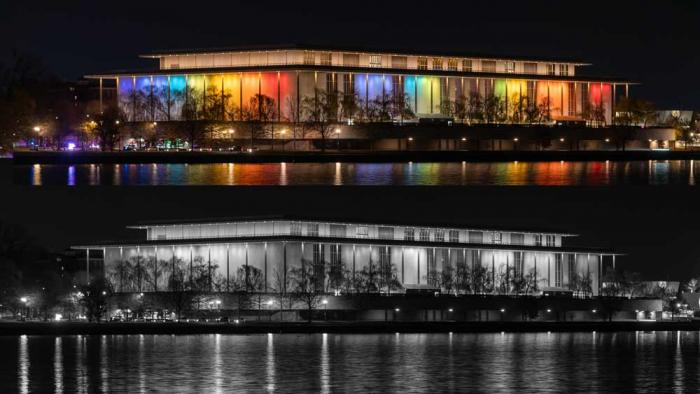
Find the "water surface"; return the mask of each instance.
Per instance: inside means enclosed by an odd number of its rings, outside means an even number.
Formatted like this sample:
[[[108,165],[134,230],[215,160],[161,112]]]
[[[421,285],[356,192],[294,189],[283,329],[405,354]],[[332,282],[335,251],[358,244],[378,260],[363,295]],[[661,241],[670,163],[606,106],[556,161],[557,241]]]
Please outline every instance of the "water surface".
[[[0,392],[142,392],[149,391],[174,393],[181,392],[400,392],[404,393],[439,392],[682,392],[698,390],[700,374],[700,332],[674,332],[495,334],[386,334],[370,335],[318,334],[216,335],[44,336],[0,337]]]
[[[700,161],[688,160],[672,160],[666,161],[651,160],[647,161],[511,162],[379,163],[232,163],[210,164],[92,164],[70,165],[15,165],[12,169],[14,183],[22,185],[242,185],[493,185],[498,186],[521,185],[548,186],[603,186],[623,184],[644,185],[695,185]]]

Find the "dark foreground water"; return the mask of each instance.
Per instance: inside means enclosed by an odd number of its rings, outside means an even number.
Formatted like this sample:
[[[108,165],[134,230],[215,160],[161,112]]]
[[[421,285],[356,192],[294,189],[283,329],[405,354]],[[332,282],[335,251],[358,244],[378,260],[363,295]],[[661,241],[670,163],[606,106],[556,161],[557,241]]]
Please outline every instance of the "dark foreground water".
[[[695,392],[700,386],[700,341],[698,332],[631,332],[627,333],[457,334],[411,334],[351,335],[336,334],[198,335],[193,336],[141,335],[122,336],[0,337],[0,392],[126,392],[130,393],[151,391],[211,393],[216,392],[465,392]]]
[[[621,184],[650,185],[696,185],[696,174],[700,175],[700,161],[686,160],[650,161],[517,162],[476,163],[472,162],[418,163],[270,163],[257,164],[235,163],[205,164],[93,164],[71,165],[16,165],[12,168],[14,183],[22,185],[370,185],[538,185],[547,186],[594,185],[603,186]]]

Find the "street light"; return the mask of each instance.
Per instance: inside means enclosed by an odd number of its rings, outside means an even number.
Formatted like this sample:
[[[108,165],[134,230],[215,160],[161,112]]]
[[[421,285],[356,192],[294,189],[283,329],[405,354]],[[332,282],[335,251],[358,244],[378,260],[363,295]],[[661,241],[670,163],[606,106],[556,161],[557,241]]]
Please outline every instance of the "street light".
[[[323,298],[322,303],[324,306],[324,320],[327,320],[327,308],[328,300]]]
[[[341,133],[341,129],[340,128],[336,128],[335,131],[337,138],[337,149],[340,150],[339,142],[339,138]]]

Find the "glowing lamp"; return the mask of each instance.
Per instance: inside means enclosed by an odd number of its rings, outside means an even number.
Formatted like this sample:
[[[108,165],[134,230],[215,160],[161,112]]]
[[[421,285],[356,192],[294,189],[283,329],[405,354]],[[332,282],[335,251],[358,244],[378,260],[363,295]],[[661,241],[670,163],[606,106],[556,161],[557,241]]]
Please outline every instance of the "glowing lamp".
[[[400,310],[400,308],[395,308],[395,310],[394,308],[395,312],[399,312]]]
[[[26,303],[28,302],[28,298],[26,297],[21,297],[20,300],[21,302]]]
[[[518,142],[519,140],[516,136],[513,140],[513,141]]]
[[[449,312],[453,312],[454,311],[453,308],[449,308],[448,311]]]
[[[505,311],[504,307],[503,309],[502,307],[500,310],[501,313],[504,313]]]

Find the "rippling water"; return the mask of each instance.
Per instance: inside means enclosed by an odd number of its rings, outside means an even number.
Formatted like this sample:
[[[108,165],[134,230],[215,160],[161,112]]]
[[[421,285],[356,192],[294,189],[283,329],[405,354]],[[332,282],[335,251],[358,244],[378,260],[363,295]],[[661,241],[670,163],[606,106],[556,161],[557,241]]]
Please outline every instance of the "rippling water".
[[[3,353],[0,363],[0,392],[140,392],[149,391],[210,393],[251,391],[258,392],[452,392],[456,391],[509,392],[681,392],[697,390],[700,376],[700,332],[630,332],[624,333],[459,334],[389,334],[367,335],[327,334],[207,335],[175,336],[164,335],[29,337],[1,337],[0,342]]]
[[[665,161],[512,162],[478,163],[469,162],[419,163],[274,163],[252,164],[227,163],[217,164],[95,164],[73,165],[13,165],[13,176],[15,184],[30,185],[546,185],[560,186],[575,185],[612,185],[621,184],[664,185],[669,184],[694,185],[698,163],[692,160]]]

